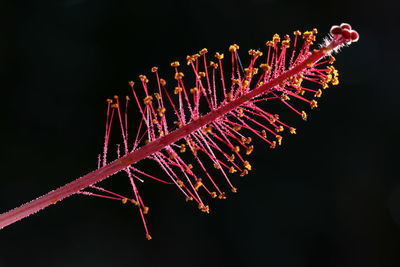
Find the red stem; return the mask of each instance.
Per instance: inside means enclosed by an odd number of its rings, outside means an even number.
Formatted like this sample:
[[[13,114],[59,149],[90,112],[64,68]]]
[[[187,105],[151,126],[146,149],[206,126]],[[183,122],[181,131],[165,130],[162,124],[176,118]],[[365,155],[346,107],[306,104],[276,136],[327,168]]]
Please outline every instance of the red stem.
[[[301,63],[267,83],[251,91],[237,99],[222,106],[178,129],[122,157],[103,167],[81,177],[63,186],[27,203],[7,212],[0,214],[0,229],[5,227],[45,208],[92,185],[97,183],[160,150],[173,143],[187,136],[198,129],[206,125],[227,113],[237,108],[249,100],[255,97],[265,93],[272,88],[286,80],[287,78],[297,74],[306,68],[308,64],[313,64],[319,60],[335,47],[339,46],[342,42],[334,39],[327,47],[324,47],[312,54]]]

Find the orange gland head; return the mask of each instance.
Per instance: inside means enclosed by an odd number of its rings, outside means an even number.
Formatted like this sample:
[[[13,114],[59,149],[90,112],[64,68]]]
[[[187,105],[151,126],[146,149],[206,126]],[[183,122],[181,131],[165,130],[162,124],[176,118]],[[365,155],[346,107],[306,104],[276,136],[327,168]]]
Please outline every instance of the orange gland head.
[[[221,53],[216,52],[215,56],[218,60],[222,60],[224,58],[224,54],[219,54]]]
[[[310,103],[310,105],[311,109],[316,108],[318,107],[317,102],[316,100],[312,100]]]
[[[202,185],[202,180],[203,179],[199,178],[196,180],[196,182],[194,186],[195,190],[198,191],[199,189],[203,184]]]
[[[143,209],[143,214],[148,214],[149,208],[150,207],[144,206]]]
[[[252,145],[250,146],[246,149],[246,155],[250,155],[253,151],[254,150],[254,146]]]
[[[175,61],[171,63],[171,67],[179,67],[180,65],[179,61]]]
[[[206,48],[204,48],[198,52],[200,53],[198,54],[202,55],[206,54],[208,52]]]
[[[244,166],[247,170],[251,170],[252,168],[249,162],[248,161],[244,161]]]

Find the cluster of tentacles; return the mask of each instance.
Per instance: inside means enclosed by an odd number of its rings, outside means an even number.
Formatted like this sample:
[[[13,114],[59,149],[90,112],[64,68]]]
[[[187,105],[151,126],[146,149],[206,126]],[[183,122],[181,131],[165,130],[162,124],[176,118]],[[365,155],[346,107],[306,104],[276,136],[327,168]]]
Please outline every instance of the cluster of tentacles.
[[[284,131],[296,134],[296,129],[284,123],[276,112],[268,110],[262,103],[276,101],[296,113],[303,120],[307,120],[307,112],[296,107],[303,102],[312,109],[318,106],[316,99],[322,96],[322,90],[339,83],[338,72],[331,64],[336,60],[331,56],[311,65],[259,96],[248,100],[243,104],[227,113],[216,117],[214,121],[188,134],[182,139],[149,156],[148,159],[155,161],[165,173],[165,179],[157,178],[131,165],[125,169],[133,189],[133,197],[126,197],[94,185],[90,187],[102,192],[101,194],[84,191],[79,193],[121,200],[124,204],[129,201],[138,206],[146,231],[146,237],[150,239],[144,217],[148,210],[139,193],[136,183],[148,177],[169,184],[175,184],[188,201],[195,201],[201,211],[209,213],[209,207],[204,201],[201,195],[207,194],[212,198],[226,199],[225,187],[229,187],[232,192],[237,192],[228,175],[234,173],[244,176],[253,168],[245,156],[251,154],[254,148],[250,134],[265,141],[271,149],[281,145]],[[149,80],[145,75],[140,75],[140,86],[144,92],[144,98],[139,98],[138,89],[134,82],[129,82],[132,89],[134,99],[141,114],[141,120],[134,141],[128,140],[127,113],[129,97],[126,97],[124,110],[118,97],[108,100],[104,150],[99,159],[99,168],[107,164],[107,155],[111,126],[115,116],[118,117],[123,142],[121,151],[123,155],[136,150],[144,144],[150,143],[178,128],[200,119],[204,113],[211,112],[245,95],[252,90],[268,82],[301,63],[312,53],[311,45],[316,41],[317,30],[303,32],[295,31],[294,37],[274,35],[271,41],[266,42],[267,52],[249,50],[250,62],[244,69],[238,53],[239,45],[230,45],[228,57],[221,53],[215,53],[213,62],[207,60],[208,49],[203,49],[197,53],[185,58],[191,74],[183,74],[178,60],[172,63],[175,81],[170,84],[160,77],[157,66],[151,69],[156,82],[150,85]],[[228,81],[222,66],[229,66],[231,73]],[[332,34],[340,34],[348,29],[346,25],[342,31],[338,25]],[[216,172],[209,170],[211,165],[221,173],[221,177],[213,178]],[[184,83],[189,77],[193,82],[190,87]],[[192,153],[190,164],[187,158],[184,153]],[[230,58],[230,66],[222,61]],[[118,158],[122,155],[118,146]],[[225,182],[220,181],[222,176]]]

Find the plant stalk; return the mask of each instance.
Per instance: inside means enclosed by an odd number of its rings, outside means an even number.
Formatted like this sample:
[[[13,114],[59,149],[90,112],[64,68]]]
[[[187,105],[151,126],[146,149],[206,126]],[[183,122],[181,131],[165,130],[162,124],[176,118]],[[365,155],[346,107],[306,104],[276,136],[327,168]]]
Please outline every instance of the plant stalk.
[[[31,201],[7,212],[0,214],[0,229],[5,227],[31,215],[74,194],[79,192],[84,189],[101,181],[133,164],[161,150],[167,146],[181,139],[229,112],[237,108],[251,99],[267,92],[283,82],[288,78],[299,73],[325,56],[330,51],[344,42],[334,39],[329,45],[314,52],[299,64],[283,73],[274,79],[252,90],[239,98],[220,107],[176,130],[128,154],[63,186]]]

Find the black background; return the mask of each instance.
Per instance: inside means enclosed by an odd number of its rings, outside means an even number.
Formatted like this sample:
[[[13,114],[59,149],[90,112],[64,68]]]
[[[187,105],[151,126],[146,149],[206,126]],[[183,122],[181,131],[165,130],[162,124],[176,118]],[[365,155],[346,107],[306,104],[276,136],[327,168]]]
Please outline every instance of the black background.
[[[136,79],[139,74],[151,75],[150,68],[155,64],[168,74],[170,61],[180,60],[206,46],[210,52],[224,51],[235,41],[241,46],[242,59],[250,48],[264,48],[264,43],[275,33],[285,34],[297,29],[302,31],[318,27],[320,41],[331,25],[349,22],[360,34],[360,41],[338,54],[335,66],[340,72],[340,85],[328,90],[308,122],[296,121],[298,135],[285,138],[283,147],[272,151],[259,141],[250,159],[254,169],[246,178],[231,177],[239,192],[224,201],[210,200],[211,215],[204,215],[193,205],[187,204],[176,188],[148,181],[139,188],[150,210],[147,220],[153,240],[147,242],[137,210],[131,206],[96,198],[76,195],[0,231],[0,266],[295,266],[400,266],[400,184],[394,159],[399,150],[399,108],[398,104],[399,20],[396,8],[387,0],[370,3],[346,1],[192,1],[114,1],[67,0],[63,1],[0,1],[0,7],[1,149],[0,212],[4,212],[68,182],[96,168],[97,154],[102,151],[106,98],[131,93],[127,81]],[[129,185],[125,176],[120,174],[102,183],[129,193]],[[133,107],[128,115],[133,121],[138,115]],[[173,80],[172,75],[166,76],[167,82]]]

